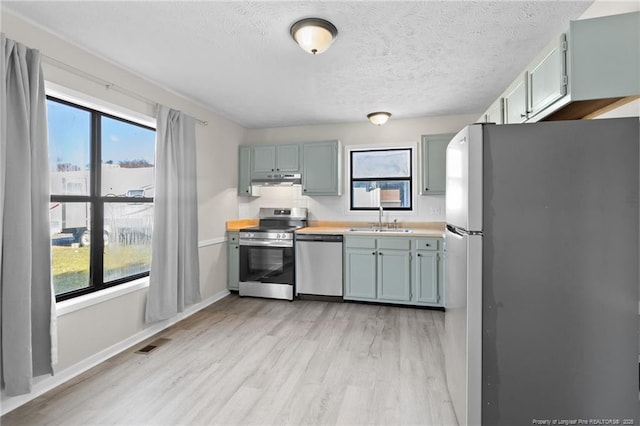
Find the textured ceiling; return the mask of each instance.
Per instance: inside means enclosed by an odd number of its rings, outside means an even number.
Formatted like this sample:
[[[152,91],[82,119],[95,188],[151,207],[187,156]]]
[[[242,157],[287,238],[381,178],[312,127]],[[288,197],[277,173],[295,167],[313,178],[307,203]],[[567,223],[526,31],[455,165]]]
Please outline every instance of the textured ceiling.
[[[390,111],[395,118],[481,113],[548,42],[588,8],[592,1],[568,1],[226,1],[187,2],[183,1],[152,1],[0,2],[3,8],[34,22],[80,47],[175,91],[248,128],[256,128],[363,121],[367,113],[378,110]],[[304,17],[319,17],[332,21],[340,32],[329,51],[317,56],[308,55],[294,43],[289,34],[290,24]]]

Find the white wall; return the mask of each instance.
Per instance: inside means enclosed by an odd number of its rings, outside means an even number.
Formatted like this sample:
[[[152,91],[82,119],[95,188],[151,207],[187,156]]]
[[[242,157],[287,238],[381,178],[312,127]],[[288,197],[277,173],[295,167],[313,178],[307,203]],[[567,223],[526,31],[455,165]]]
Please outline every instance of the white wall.
[[[430,134],[456,133],[466,125],[474,122],[478,114],[466,115],[397,120],[392,118],[383,126],[373,126],[364,116],[362,122],[339,124],[247,130],[245,144],[260,144],[321,141],[325,140],[340,139],[346,151],[350,147],[371,147],[394,146],[412,144],[416,147],[420,145],[421,135]],[[349,212],[347,163],[349,159],[343,151],[343,196],[323,196],[311,197],[302,195],[300,186],[286,187],[262,187],[260,197],[238,197],[239,217],[256,218],[259,207],[272,207],[283,206],[308,207],[310,219],[338,221],[378,221],[377,213],[365,212]],[[444,196],[440,195],[420,196],[415,194],[415,208],[413,212],[385,212],[385,220],[411,221],[444,221]],[[414,166],[419,165],[419,161],[413,161]]]
[[[208,126],[196,125],[198,184],[198,202],[201,278],[201,291],[204,299],[210,299],[226,294],[226,268],[225,221],[237,218],[236,178],[237,146],[245,137],[245,129],[239,125],[216,115],[202,107],[74,46],[34,25],[2,9],[1,28],[7,37],[39,50],[45,55],[155,101],[180,110],[199,119],[208,121]],[[144,285],[124,295],[76,310],[68,309],[58,319],[59,361],[54,370],[64,376],[65,369],[85,363],[91,358],[133,339],[151,329],[143,321],[147,290]],[[44,62],[43,67],[44,76],[47,81],[82,93],[136,113],[154,117],[154,106],[118,92],[56,65]],[[16,402],[2,396],[3,411]]]

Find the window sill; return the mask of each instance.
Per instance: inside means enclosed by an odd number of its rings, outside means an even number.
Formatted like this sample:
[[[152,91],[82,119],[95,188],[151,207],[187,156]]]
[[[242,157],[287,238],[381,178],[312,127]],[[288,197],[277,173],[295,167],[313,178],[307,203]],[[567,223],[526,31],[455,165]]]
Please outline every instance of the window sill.
[[[97,304],[143,289],[148,287],[149,283],[149,277],[145,277],[130,282],[78,297],[60,302],[56,304],[56,316],[60,317]]]

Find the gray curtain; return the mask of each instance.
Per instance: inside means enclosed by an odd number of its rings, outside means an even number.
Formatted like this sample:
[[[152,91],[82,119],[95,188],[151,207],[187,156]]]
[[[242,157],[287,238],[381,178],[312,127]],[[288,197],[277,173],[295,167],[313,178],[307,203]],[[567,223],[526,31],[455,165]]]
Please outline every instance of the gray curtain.
[[[55,314],[51,281],[51,259],[49,213],[49,173],[45,93],[39,52],[0,35],[2,47],[0,95],[0,269],[0,344],[0,360],[3,387],[8,396],[30,393],[33,377],[52,372],[52,318]]]
[[[146,308],[146,322],[152,322],[170,318],[183,310],[187,306],[200,301],[197,210],[195,127],[194,119],[182,113],[159,105],[157,115],[155,180],[154,221],[152,241],[152,257],[149,289]]]

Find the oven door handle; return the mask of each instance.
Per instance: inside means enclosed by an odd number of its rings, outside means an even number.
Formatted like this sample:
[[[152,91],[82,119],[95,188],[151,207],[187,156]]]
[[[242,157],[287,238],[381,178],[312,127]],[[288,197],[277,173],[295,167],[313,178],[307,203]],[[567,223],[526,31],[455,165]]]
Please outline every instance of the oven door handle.
[[[250,246],[265,247],[283,247],[281,248],[293,247],[293,241],[264,240],[245,240],[239,239],[239,246],[247,246],[252,247]]]

